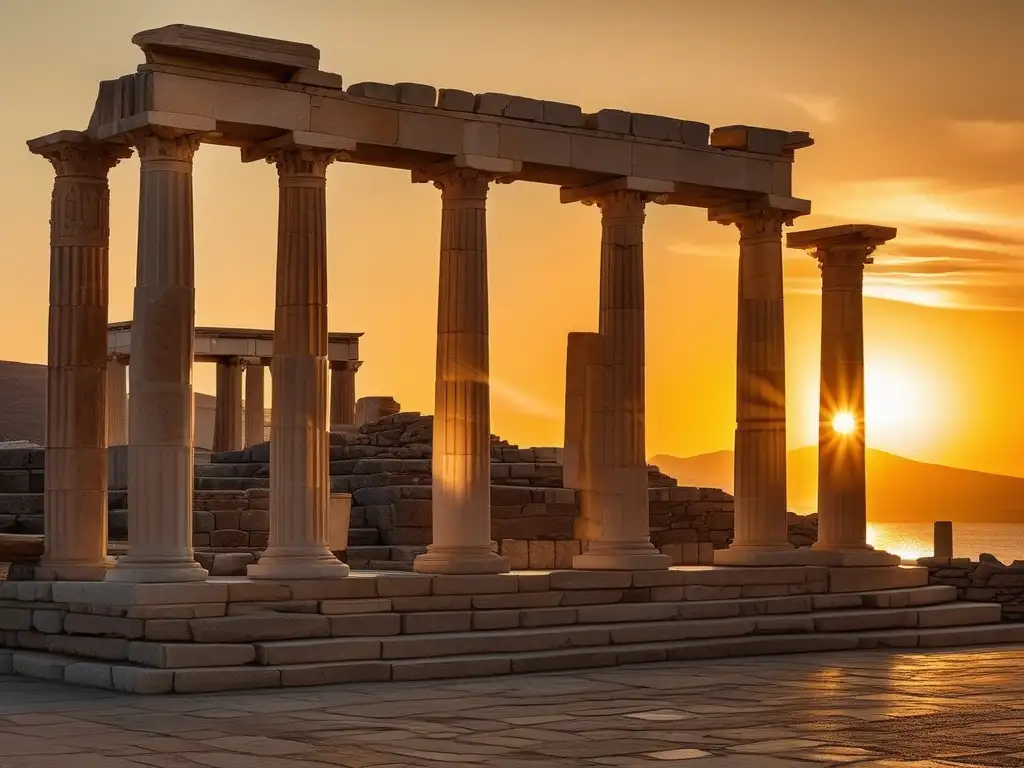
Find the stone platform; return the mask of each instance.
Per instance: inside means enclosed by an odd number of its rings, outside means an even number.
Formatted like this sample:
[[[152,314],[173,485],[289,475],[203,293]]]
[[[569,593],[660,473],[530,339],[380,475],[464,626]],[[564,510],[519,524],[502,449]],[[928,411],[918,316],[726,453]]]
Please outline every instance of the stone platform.
[[[188,584],[159,584],[12,582],[0,584],[0,671],[136,693],[195,692],[368,681],[467,677],[656,661],[879,647],[936,647],[1024,641],[1024,624],[999,624],[999,605],[957,602],[953,586],[927,586],[928,569],[917,567],[855,568],[787,567],[754,569],[698,566],[655,572],[521,572],[490,576],[451,576],[393,573],[359,573],[334,581],[271,583],[235,578]]]

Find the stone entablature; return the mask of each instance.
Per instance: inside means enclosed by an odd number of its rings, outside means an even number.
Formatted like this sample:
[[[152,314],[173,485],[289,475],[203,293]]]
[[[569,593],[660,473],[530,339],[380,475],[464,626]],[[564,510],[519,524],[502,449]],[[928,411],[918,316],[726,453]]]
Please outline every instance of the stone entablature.
[[[306,132],[345,141],[343,161],[416,170],[449,156],[478,156],[522,162],[517,179],[577,187],[614,176],[632,176],[661,180],[681,186],[671,193],[699,206],[715,199],[714,190],[790,196],[793,151],[814,144],[806,132],[729,125],[712,130],[704,123],[606,108],[585,114],[579,106],[498,93],[478,94],[414,83],[357,83],[344,90],[341,75],[318,71],[319,51],[311,46],[183,25],[174,25],[138,33],[132,40],[145,51],[147,62],[135,73],[102,83],[87,134],[102,142],[169,119],[183,129],[211,132],[218,144],[245,147],[288,131]],[[284,46],[305,49],[304,62],[281,63],[275,51]]]
[[[193,361],[217,364],[216,392],[213,438],[209,444],[214,451],[236,450],[265,440],[265,396],[264,373],[273,359],[273,331],[241,328],[197,327],[194,331]],[[128,443],[127,369],[132,356],[132,321],[126,321],[107,325],[107,418],[108,446]],[[331,380],[330,402],[331,424],[351,425],[355,418],[355,373],[363,363],[359,359],[359,339],[363,333],[332,332],[327,336],[327,351]],[[253,408],[244,408],[242,402],[258,404]]]
[[[273,330],[211,327],[196,327],[195,331],[194,362],[219,362],[232,357],[268,366],[273,356]],[[359,340],[363,333],[331,332],[328,336],[328,360],[332,363],[359,362]],[[107,354],[130,362],[132,347],[131,335],[132,326],[131,321],[108,324]]]

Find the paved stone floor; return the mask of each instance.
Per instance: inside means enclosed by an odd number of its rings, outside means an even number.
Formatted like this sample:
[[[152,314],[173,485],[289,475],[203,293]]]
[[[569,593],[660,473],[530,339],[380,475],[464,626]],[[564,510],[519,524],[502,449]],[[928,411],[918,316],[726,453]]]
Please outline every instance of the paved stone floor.
[[[558,768],[564,766],[681,766],[685,768],[801,768],[844,765],[865,768],[965,766],[1024,766],[1024,647],[917,653],[866,652],[647,665],[598,670],[468,680],[360,685],[186,696],[138,697],[0,676],[0,768],[193,768],[281,768],[449,766],[487,766],[491,768]]]

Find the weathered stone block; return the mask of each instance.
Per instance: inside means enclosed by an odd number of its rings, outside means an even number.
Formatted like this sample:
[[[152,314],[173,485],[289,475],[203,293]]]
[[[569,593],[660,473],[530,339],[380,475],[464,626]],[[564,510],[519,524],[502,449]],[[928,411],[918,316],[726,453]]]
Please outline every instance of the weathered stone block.
[[[330,633],[332,637],[383,636],[398,634],[401,630],[401,615],[397,613],[372,613],[368,614],[359,614],[330,616]]]
[[[216,529],[214,513],[203,510],[197,510],[193,512],[193,533],[208,533]]]
[[[529,542],[529,567],[533,570],[552,570],[555,566],[555,545],[554,541],[542,541],[534,540]]]
[[[217,548],[244,548],[249,546],[249,532],[237,529],[231,530],[215,530],[210,533],[210,546]]]
[[[602,109],[595,113],[584,115],[584,123],[587,128],[614,133],[629,134],[631,126],[631,116],[629,112],[613,109]]]
[[[353,96],[384,101],[395,102],[399,101],[399,94],[398,89],[395,85],[373,82],[362,82],[350,85],[347,89],[346,93]]]
[[[438,93],[437,106],[442,109],[454,111],[469,112],[473,112],[475,108],[476,98],[475,94],[470,92],[456,89],[449,89],[441,88]]]
[[[417,83],[402,82],[395,85],[398,91],[398,100],[400,103],[425,107],[434,107],[437,99],[437,91],[433,86]]]
[[[189,626],[195,642],[204,643],[239,643],[307,637],[327,637],[330,630],[330,624],[327,616],[303,614],[271,614],[267,614],[191,620]]]
[[[249,509],[242,512],[239,517],[239,521],[237,527],[242,530],[250,532],[255,531],[268,532],[270,529],[269,510],[257,509]],[[219,527],[232,527],[230,526],[218,526]]]

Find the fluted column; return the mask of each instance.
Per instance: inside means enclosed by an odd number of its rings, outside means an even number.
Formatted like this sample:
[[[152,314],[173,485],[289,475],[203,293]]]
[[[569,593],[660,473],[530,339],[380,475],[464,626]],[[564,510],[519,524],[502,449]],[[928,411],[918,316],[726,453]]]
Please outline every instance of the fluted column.
[[[339,361],[331,364],[330,425],[353,425],[355,418],[355,374],[361,365],[361,361]]]
[[[200,141],[198,135],[169,136],[148,134],[132,137],[141,159],[137,272],[132,327],[132,353],[130,369],[129,472],[129,550],[107,574],[107,580],[134,582],[180,582],[206,579],[207,573],[193,558],[192,537],[193,445],[194,403],[192,381],[195,307],[192,193],[192,160]]]
[[[788,537],[786,464],[785,334],[783,300],[782,228],[792,215],[769,207],[754,207],[732,212],[718,219],[722,224],[736,224],[740,232],[739,245],[735,459],[734,492],[735,499],[734,538],[729,549],[716,552],[716,563],[754,565],[766,562],[761,555],[792,550]]]
[[[438,175],[433,182],[441,191],[442,204],[432,476],[433,537],[427,552],[416,559],[414,569],[421,572],[460,574],[508,572],[510,562],[492,551],[490,509],[489,348],[489,323],[486,223],[486,198],[491,175],[467,168]]]
[[[216,395],[213,445],[211,449],[215,452],[240,450],[243,446],[243,440],[242,361],[238,358],[227,358],[216,361]]]
[[[245,429],[245,447],[265,442],[265,366],[258,363],[249,362],[246,366],[245,375],[245,396],[244,407]]]
[[[896,229],[863,225],[844,225],[789,234],[788,246],[809,250],[818,262],[822,276],[818,502],[818,539],[811,551],[822,554],[839,553],[852,555],[839,562],[843,564],[875,564],[893,556],[875,551],[867,542],[864,385],[863,275],[865,266],[873,262],[872,254],[876,247],[895,236]]]
[[[110,355],[107,360],[106,422],[107,426],[107,445],[123,445],[128,443],[128,412],[127,389],[128,366],[127,359],[118,355]]]
[[[588,370],[603,380],[597,390],[603,394],[590,408],[590,418],[598,420],[603,446],[589,441],[585,444],[594,454],[584,461],[595,486],[580,510],[587,529],[586,551],[574,558],[574,568],[635,570],[667,568],[671,559],[657,551],[650,541],[648,489],[645,437],[645,354],[643,234],[647,193],[623,189],[608,192],[595,199],[602,213],[599,330],[602,363]]]
[[[105,410],[107,350],[109,215],[108,171],[131,152],[127,148],[89,144],[76,134],[76,140],[29,144],[31,149],[49,159],[56,172],[51,202],[49,327],[47,373],[46,464],[44,506],[45,549],[36,578],[52,580],[101,580],[111,564],[107,557],[107,436]]]
[[[337,154],[327,150],[288,148],[276,152],[267,160],[276,163],[279,176],[279,201],[276,309],[274,334],[270,480],[270,534],[268,547],[259,563],[248,567],[249,577],[265,579],[304,579],[344,577],[350,571],[327,547],[327,521],[330,481],[329,477],[327,319],[326,170]]]

